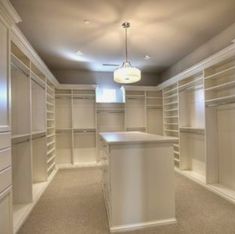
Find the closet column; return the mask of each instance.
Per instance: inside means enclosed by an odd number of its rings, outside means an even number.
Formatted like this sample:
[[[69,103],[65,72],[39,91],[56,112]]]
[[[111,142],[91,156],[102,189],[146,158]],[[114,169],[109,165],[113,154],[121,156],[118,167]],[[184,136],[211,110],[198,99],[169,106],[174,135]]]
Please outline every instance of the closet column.
[[[9,30],[7,25],[4,21],[0,16],[0,64],[0,119],[0,233],[8,234],[12,234],[13,230],[12,229],[12,180],[11,173],[12,169],[11,164],[11,145],[10,122],[10,104],[9,100],[10,96],[9,93],[10,91],[9,86],[10,88],[9,72],[10,74],[9,66],[10,62],[9,57]]]

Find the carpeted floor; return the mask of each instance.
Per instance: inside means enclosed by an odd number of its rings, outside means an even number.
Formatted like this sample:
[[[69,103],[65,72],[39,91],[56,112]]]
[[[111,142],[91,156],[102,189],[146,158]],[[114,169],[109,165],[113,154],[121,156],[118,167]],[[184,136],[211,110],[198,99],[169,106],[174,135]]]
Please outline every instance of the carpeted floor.
[[[100,183],[101,177],[101,172],[97,169],[76,169],[72,170],[64,170],[59,172],[46,191],[19,232],[19,234],[109,234],[108,225]],[[173,225],[163,226],[151,229],[138,231],[128,232],[128,234],[235,234],[235,206],[180,175],[176,174],[176,211],[178,224]]]

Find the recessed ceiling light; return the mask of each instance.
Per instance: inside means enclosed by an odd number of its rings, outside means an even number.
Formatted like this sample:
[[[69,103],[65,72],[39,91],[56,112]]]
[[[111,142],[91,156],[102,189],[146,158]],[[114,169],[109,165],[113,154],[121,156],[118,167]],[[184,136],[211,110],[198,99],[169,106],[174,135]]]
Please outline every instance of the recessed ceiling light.
[[[79,56],[83,56],[83,54],[80,50],[76,52],[76,55]]]
[[[83,23],[87,25],[91,23],[90,20],[86,19],[85,20],[84,18]]]
[[[150,60],[151,58],[151,56],[147,55],[145,55],[144,59],[146,60]]]

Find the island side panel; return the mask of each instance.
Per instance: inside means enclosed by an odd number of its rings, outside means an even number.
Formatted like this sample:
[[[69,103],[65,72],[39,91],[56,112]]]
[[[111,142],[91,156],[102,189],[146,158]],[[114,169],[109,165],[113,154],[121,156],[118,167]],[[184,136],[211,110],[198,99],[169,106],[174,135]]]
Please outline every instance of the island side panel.
[[[116,227],[132,225],[144,224],[149,222],[153,222],[159,224],[174,220],[175,216],[174,178],[173,145],[168,143],[150,143],[148,144],[129,144],[111,145],[110,150],[110,160],[111,189],[112,193],[111,200],[112,212],[111,229]]]

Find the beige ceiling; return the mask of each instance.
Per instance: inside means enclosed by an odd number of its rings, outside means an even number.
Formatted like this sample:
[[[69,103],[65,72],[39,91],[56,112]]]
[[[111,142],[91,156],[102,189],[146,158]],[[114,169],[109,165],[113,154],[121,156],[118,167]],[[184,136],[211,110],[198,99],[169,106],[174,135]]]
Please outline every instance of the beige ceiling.
[[[113,67],[104,67],[102,63],[115,63],[120,64],[123,59],[123,30],[120,25],[124,21],[129,21],[132,27],[129,32],[129,51],[132,64],[139,67],[145,71],[154,72],[160,71],[170,66],[234,22],[235,22],[235,0],[10,0],[24,21],[18,25],[47,64],[52,69],[76,69],[102,71],[113,70]],[[144,61],[144,55],[150,55],[152,60]],[[79,50],[83,53],[82,57],[76,56],[75,52]],[[89,20],[91,24],[85,24],[83,20]]]

